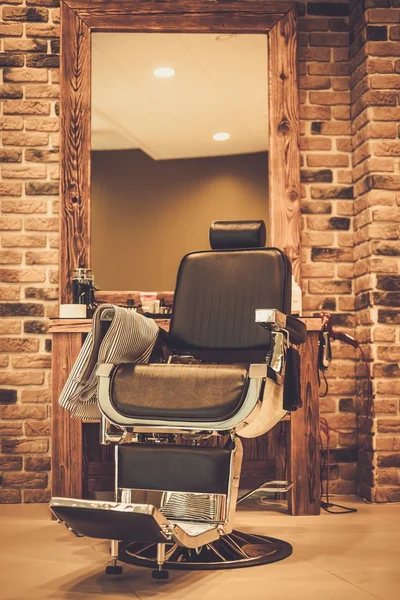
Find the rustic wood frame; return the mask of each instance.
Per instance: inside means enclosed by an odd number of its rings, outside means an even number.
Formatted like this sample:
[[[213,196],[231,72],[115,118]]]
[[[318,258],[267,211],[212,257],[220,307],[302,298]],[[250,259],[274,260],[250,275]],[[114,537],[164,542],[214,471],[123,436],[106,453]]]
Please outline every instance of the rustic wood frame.
[[[271,238],[269,244],[284,250],[291,259],[296,280],[300,283],[300,170],[297,49],[297,17],[294,3],[282,1],[246,0],[219,1],[211,0],[61,0],[61,191],[60,230],[60,303],[71,302],[71,272],[80,264],[91,265],[90,200],[91,86],[91,32],[101,31],[116,32],[195,32],[269,33],[269,139],[270,219]]]

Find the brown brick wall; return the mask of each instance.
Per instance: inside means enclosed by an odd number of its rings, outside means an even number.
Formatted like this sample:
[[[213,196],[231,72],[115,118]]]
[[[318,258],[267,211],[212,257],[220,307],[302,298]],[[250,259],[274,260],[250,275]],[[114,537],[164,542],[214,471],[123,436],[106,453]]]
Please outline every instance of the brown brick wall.
[[[58,60],[59,12],[57,0],[6,0],[1,4],[0,39],[0,100],[1,104],[0,121],[1,138],[0,157],[0,438],[0,502],[44,502],[50,498],[49,483],[51,340],[47,333],[49,317],[56,316],[57,299],[58,229],[58,107],[59,85]]]
[[[367,498],[379,502],[400,501],[400,454],[399,373],[400,341],[398,325],[400,321],[400,247],[399,243],[400,223],[400,143],[399,135],[400,99],[400,45],[399,41],[400,12],[400,0],[368,0],[363,4],[357,4],[354,14],[354,33],[351,47],[353,170],[355,197],[354,237],[355,255],[354,289],[357,314],[357,334],[371,363],[374,417],[358,438],[358,492]],[[366,370],[358,366],[358,378],[357,403],[361,414],[365,414],[365,394],[367,382],[363,376]]]
[[[353,222],[352,143],[350,113],[351,106],[349,47],[350,27],[349,23],[350,7],[348,3],[327,2],[323,3],[307,3],[301,10],[299,24],[301,149],[302,153],[302,206],[303,232],[302,236],[303,313],[316,315],[323,311],[333,312],[335,324],[342,330],[354,335],[356,324],[353,283],[354,269]],[[350,347],[333,343],[334,360],[327,373],[328,395],[320,400],[321,414],[336,431],[331,431],[330,442],[331,452],[330,491],[334,493],[356,493],[355,477],[357,454],[355,427],[355,351]],[[325,448],[328,441],[323,437]],[[322,382],[321,394],[325,387]]]
[[[400,281],[398,270],[399,242],[400,143],[398,126],[400,106],[399,0],[353,0],[299,3],[300,104],[302,167],[303,271],[304,313],[314,315],[325,309],[334,313],[337,326],[361,340],[372,365],[375,419],[365,424],[366,390],[365,374],[352,347],[333,344],[334,361],[328,373],[329,394],[321,400],[321,413],[335,430],[331,436],[331,492],[360,494],[378,501],[399,499],[400,433],[398,366],[400,347],[398,330]],[[48,318],[55,315],[57,295],[58,191],[58,0],[10,0],[2,4],[0,25],[2,81],[0,85],[2,145],[0,149],[0,236],[0,360],[0,502],[40,502],[49,499],[49,468],[50,338],[47,334]],[[363,431],[356,435],[356,411]]]

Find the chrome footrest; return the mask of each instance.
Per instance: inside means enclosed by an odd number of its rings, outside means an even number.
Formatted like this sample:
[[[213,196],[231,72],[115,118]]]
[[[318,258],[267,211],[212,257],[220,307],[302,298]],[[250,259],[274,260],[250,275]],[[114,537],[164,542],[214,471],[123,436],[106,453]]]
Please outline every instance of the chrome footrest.
[[[168,521],[154,506],[146,504],[131,504],[112,502],[84,500],[61,498],[53,498],[50,503],[50,507],[54,515],[75,535],[114,540],[127,541],[134,540],[151,543],[164,543],[172,539],[168,531],[170,525]]]
[[[57,520],[65,525],[74,535],[128,542],[163,544],[170,542],[174,542],[181,546],[192,549],[219,539],[222,532],[218,524],[192,523],[191,526],[167,519],[157,508],[149,504],[141,504],[60,498],[53,498],[50,503],[50,507]]]
[[[258,492],[271,493],[284,493],[288,491],[293,487],[294,483],[290,481],[280,480],[274,480],[263,483],[264,484],[246,493],[238,499],[237,504],[249,498]]]
[[[289,491],[293,487],[294,483],[289,481],[279,480],[274,480],[265,483],[259,488],[255,491],[261,491],[269,493],[284,493]]]

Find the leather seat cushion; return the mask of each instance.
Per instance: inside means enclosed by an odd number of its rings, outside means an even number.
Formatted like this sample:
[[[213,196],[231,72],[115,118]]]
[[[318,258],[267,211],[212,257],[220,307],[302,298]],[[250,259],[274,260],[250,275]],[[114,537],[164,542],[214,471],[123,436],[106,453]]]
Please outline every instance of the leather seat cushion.
[[[223,421],[235,415],[242,405],[247,391],[248,383],[248,365],[237,364],[122,364],[115,369],[111,385],[111,396],[114,407],[122,414],[133,418],[165,420],[204,421]]]

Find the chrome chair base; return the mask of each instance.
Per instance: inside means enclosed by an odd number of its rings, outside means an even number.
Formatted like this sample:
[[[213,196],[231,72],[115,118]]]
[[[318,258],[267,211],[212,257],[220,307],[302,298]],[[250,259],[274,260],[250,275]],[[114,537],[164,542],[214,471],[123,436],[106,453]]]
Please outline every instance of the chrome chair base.
[[[292,546],[285,541],[270,537],[245,533],[234,530],[231,534],[223,536],[218,540],[196,549],[188,549],[171,542],[166,545],[164,568],[174,570],[212,570],[240,568],[263,565],[283,560],[292,554]],[[157,544],[149,544],[133,542],[129,543],[121,542],[119,546],[119,560],[126,563],[157,569]]]

